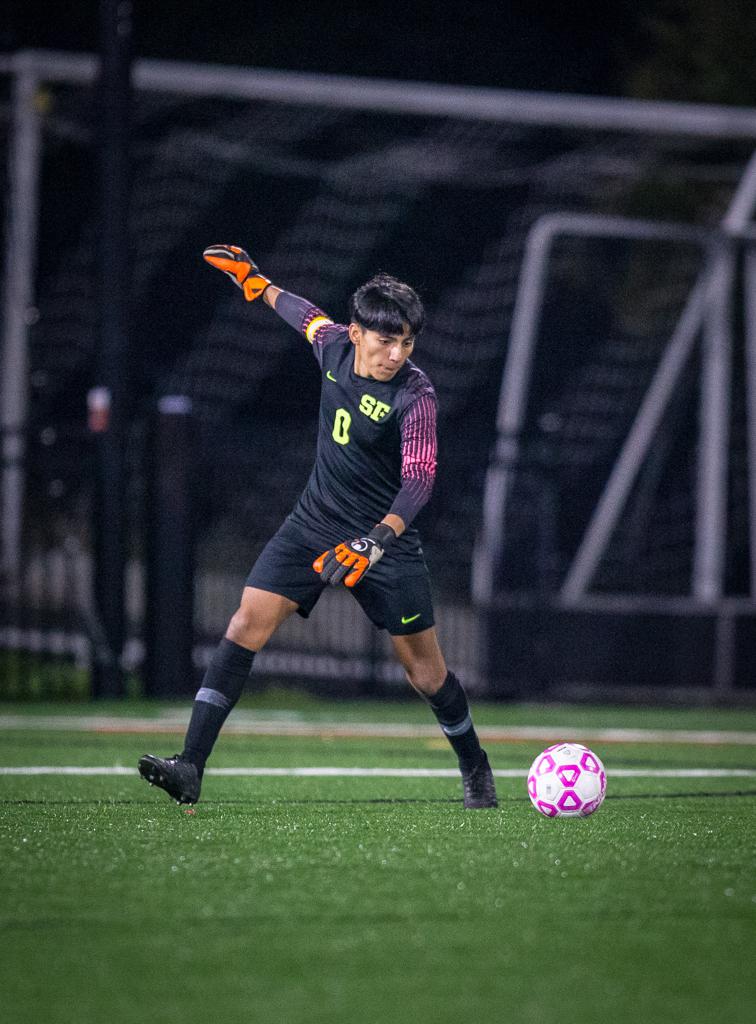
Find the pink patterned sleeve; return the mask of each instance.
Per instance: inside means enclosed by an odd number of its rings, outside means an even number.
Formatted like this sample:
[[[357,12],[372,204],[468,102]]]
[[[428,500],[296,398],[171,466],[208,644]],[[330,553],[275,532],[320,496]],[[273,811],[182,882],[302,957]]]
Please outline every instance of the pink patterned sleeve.
[[[437,409],[435,395],[431,392],[421,394],[405,411],[400,425],[402,462],[401,471],[402,485],[389,512],[400,517],[407,527],[430,498],[434,484],[437,460],[437,442],[436,431]]]

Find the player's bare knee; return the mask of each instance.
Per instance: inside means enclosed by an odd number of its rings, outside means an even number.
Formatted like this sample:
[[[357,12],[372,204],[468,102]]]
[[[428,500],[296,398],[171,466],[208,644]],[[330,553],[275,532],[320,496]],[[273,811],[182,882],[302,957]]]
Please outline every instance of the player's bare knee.
[[[405,673],[410,685],[424,697],[429,697],[434,695],[440,688],[443,684],[444,680],[443,676],[439,677],[439,675],[435,665],[426,665],[420,664],[412,666],[405,666]]]
[[[226,634],[227,638],[240,645],[254,651],[260,651],[269,638],[271,631],[260,624],[259,619],[251,615],[240,607],[230,620]]]

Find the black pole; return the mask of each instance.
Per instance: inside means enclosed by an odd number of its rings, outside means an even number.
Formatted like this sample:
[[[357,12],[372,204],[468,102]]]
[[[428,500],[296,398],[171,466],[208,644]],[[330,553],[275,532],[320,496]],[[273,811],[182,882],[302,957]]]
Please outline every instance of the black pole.
[[[144,692],[149,697],[185,697],[195,695],[196,683],[192,660],[193,638],[195,503],[196,499],[197,473],[190,399],[185,396],[173,395],[160,398],[152,437],[147,510],[147,611],[145,619],[145,647]]]
[[[99,177],[100,231],[96,263],[98,270],[97,292],[100,300],[99,343],[95,385],[90,393],[90,427],[95,431],[96,457],[95,555],[94,601],[101,643],[97,644],[91,692],[94,698],[119,697],[125,693],[121,659],[125,634],[125,598],[124,589],[126,550],[125,479],[125,450],[128,349],[127,316],[128,278],[129,127],[131,76],[132,3],[128,0],[100,0],[101,64],[98,85],[99,111]]]

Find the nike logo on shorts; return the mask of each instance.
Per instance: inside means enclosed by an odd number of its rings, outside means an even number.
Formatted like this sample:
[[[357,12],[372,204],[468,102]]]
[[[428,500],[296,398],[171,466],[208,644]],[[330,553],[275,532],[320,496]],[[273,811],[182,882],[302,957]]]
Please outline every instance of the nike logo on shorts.
[[[421,612],[409,617],[402,616],[401,623],[405,625],[410,623],[420,618]]]
[[[336,378],[335,378],[330,370],[328,370],[326,374],[327,379],[331,380],[329,381],[337,382]]]

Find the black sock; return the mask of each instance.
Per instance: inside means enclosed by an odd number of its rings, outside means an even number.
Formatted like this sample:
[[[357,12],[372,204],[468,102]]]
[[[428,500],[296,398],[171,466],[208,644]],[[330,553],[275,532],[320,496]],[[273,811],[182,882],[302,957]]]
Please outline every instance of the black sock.
[[[230,712],[240,697],[251,669],[255,652],[243,647],[224,637],[215,652],[203,679],[202,685],[196,695],[181,757],[193,762],[201,775],[221,728]]]
[[[468,701],[460,682],[452,672],[448,672],[447,676],[441,687],[428,701],[443,731],[457,755],[461,770],[469,770],[479,763],[483,754],[470,714]]]

